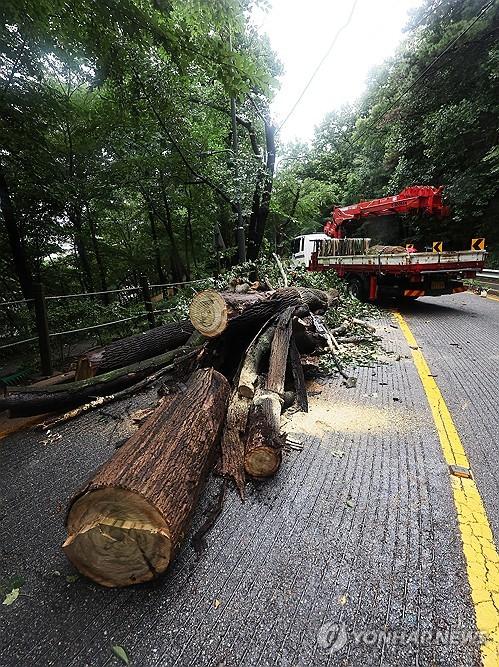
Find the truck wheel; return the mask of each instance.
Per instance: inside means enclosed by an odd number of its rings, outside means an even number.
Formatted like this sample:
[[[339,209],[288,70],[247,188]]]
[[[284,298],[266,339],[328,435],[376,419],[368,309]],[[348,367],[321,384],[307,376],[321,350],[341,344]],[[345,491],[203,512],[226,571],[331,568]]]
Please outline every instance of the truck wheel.
[[[356,298],[360,301],[365,301],[365,288],[362,280],[357,277],[353,276],[348,278],[347,282],[348,286],[348,291],[350,295]]]

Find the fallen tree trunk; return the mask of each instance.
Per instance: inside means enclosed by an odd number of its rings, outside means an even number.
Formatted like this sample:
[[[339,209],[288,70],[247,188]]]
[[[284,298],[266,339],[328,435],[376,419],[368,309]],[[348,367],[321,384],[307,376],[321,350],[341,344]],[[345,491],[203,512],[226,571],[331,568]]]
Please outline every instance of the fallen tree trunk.
[[[78,360],[76,375],[76,381],[85,379],[156,356],[185,344],[194,331],[192,324],[188,319],[180,322],[170,323],[151,329],[139,334],[115,341],[104,347],[89,351]]]
[[[265,357],[269,353],[276,326],[269,325],[252,343],[248,348],[241,370],[237,384],[239,395],[250,399],[254,397],[258,375],[261,371],[261,365]]]
[[[241,498],[244,499],[244,486],[245,480],[244,467],[245,445],[245,436],[251,403],[250,399],[240,395],[235,388],[232,393],[227,412],[227,416],[221,443],[221,461],[219,470],[220,474],[233,480]]]
[[[10,418],[31,416],[39,414],[57,412],[78,406],[96,397],[115,393],[138,382],[160,368],[169,364],[176,360],[179,365],[192,359],[201,348],[189,344],[153,358],[124,367],[93,378],[64,385],[58,385],[51,387],[14,387],[6,397],[0,398],[0,411],[8,409]]]
[[[250,294],[238,294],[230,292],[216,292],[212,289],[197,293],[191,303],[189,314],[191,322],[197,331],[210,338],[215,338],[227,330],[234,332],[244,331],[249,328],[256,329],[273,316],[280,313],[290,306],[307,306],[313,312],[323,312],[337,300],[337,291],[324,292],[320,290],[293,287],[275,290],[274,292],[257,292]]]
[[[291,319],[295,308],[292,306],[286,309],[281,315],[277,324],[272,342],[269,363],[269,368],[266,385],[267,389],[281,395],[284,393],[285,376],[289,345],[292,331],[292,324]]]
[[[289,345],[292,329],[292,317],[295,307],[291,305],[280,315],[272,341],[269,363],[269,369],[264,390],[260,388],[256,391],[248,420],[248,434],[245,450],[245,472],[254,477],[265,477],[273,475],[279,468],[282,458],[282,443],[279,436],[280,430],[280,416],[284,398],[284,387]]]
[[[294,337],[292,335],[289,346],[289,363],[291,367],[295,387],[296,397],[296,403],[299,411],[308,412],[308,400],[303,369],[301,362],[300,354],[295,341]]]
[[[227,380],[211,368],[194,372],[185,390],[159,407],[137,433],[133,435],[76,495],[70,503],[66,522],[68,537],[63,545],[66,555],[81,572],[100,584],[110,587],[125,586],[153,579],[166,570],[185,536],[188,524],[213,457],[224,418],[230,389]]]
[[[258,388],[255,395],[249,417],[248,433],[245,450],[244,464],[246,473],[251,476],[258,478],[268,477],[276,473],[280,466],[282,458],[282,443],[279,436],[280,430],[280,419],[282,400],[276,392]]]

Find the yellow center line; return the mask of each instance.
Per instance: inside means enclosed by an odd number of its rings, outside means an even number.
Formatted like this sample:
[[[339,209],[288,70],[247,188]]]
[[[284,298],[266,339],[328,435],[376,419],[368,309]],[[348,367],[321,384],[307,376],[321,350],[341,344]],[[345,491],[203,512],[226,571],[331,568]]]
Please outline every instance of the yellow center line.
[[[459,528],[462,540],[468,578],[475,611],[477,629],[488,638],[482,646],[482,662],[485,667],[497,667],[499,663],[499,558],[484,505],[474,479],[452,477],[451,481]],[[394,312],[395,317],[411,349],[413,360],[422,383],[434,420],[445,459],[448,465],[455,464],[469,468],[470,466],[464,448],[445,401],[415,338],[406,321],[399,312]]]

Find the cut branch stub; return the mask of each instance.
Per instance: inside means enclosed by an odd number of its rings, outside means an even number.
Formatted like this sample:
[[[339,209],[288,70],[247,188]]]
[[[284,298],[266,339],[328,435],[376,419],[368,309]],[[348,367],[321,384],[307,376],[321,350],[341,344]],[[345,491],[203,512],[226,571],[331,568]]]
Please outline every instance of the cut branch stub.
[[[138,431],[113,456],[71,501],[66,522],[68,537],[63,546],[68,557],[82,573],[103,585],[111,587],[131,585],[155,578],[167,568],[184,537],[193,511],[211,463],[224,419],[230,389],[227,380],[213,369],[199,370],[192,375],[185,390],[160,406]]]

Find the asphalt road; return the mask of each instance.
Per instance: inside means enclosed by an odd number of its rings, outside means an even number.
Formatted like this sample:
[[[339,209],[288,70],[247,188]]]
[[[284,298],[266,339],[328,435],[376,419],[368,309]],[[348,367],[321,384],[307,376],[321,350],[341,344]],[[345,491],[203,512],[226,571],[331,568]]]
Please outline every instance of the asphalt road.
[[[313,665],[480,665],[479,642],[449,475],[430,410],[407,342],[389,314],[379,324],[390,363],[356,370],[357,386],[347,390],[336,377],[312,390],[310,415],[294,415],[285,428],[304,448],[288,451],[276,479],[249,487],[245,504],[230,492],[219,521],[207,536],[207,549],[198,556],[188,540],[175,563],[159,582],[123,590],[105,590],[81,577],[73,582],[74,571],[62,553],[64,508],[70,495],[133,428],[127,414],[154,401],[154,394],[137,397],[54,429],[50,437],[37,430],[15,434],[0,442],[0,583],[5,586],[13,577],[23,579],[19,597],[11,606],[0,605],[0,666],[50,665],[61,667],[120,665],[110,650],[113,643],[124,647],[134,667],[201,665],[271,665],[302,667]],[[403,311],[437,380],[462,439],[496,539],[499,545],[499,468],[497,464],[499,339],[499,303],[467,294],[437,299],[420,299]],[[210,480],[193,523],[194,531],[217,497],[220,481]]]

